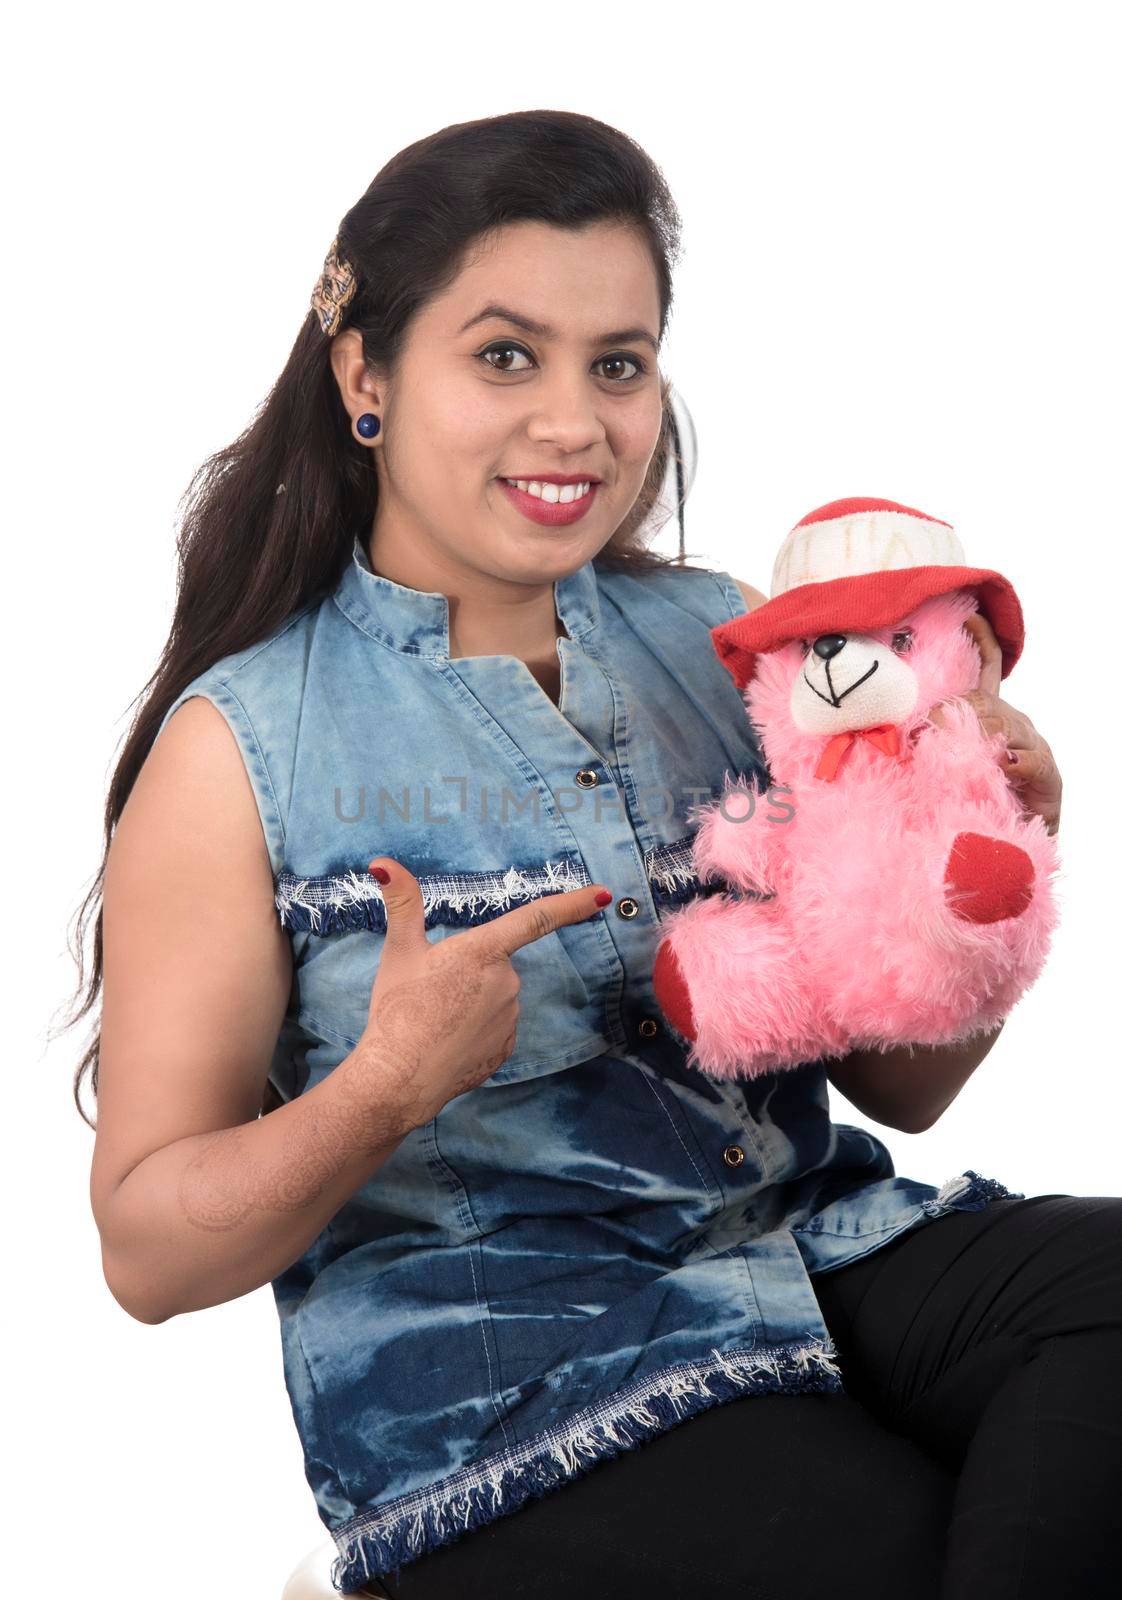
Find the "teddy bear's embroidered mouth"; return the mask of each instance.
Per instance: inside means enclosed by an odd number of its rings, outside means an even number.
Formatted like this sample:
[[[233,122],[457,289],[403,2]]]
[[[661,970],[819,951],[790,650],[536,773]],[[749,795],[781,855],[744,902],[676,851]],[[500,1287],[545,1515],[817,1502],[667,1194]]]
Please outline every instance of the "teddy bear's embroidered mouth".
[[[858,679],[838,696],[835,691],[830,676],[828,660],[825,664],[826,679],[831,692],[829,696],[822,694],[808,678],[804,669],[803,678],[809,688],[821,699],[835,708],[839,707],[845,698],[864,683],[878,670],[879,662],[875,660],[869,670]]]

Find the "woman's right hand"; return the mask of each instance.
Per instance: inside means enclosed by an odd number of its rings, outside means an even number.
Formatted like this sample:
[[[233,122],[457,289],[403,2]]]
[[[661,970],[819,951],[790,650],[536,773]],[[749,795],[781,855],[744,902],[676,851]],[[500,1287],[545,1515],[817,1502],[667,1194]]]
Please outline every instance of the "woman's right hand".
[[[381,959],[372,990],[367,1027],[356,1048],[366,1090],[384,1106],[388,1097],[400,1110],[409,1129],[423,1126],[451,1099],[485,1081],[515,1050],[520,980],[510,957],[514,951],[564,925],[580,922],[603,909],[595,896],[612,896],[601,884],[541,897],[481,925],[458,931],[435,943],[428,941],[420,885],[411,872],[393,858],[377,857],[368,864],[390,873],[382,890],[388,923]]]

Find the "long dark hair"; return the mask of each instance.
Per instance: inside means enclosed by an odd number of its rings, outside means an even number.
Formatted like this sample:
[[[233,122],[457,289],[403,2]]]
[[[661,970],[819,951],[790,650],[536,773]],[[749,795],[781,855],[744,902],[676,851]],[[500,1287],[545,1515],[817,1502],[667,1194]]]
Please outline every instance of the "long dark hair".
[[[112,833],[169,705],[194,678],[222,658],[266,638],[295,611],[333,592],[352,553],[354,536],[371,528],[379,496],[372,454],[354,439],[329,360],[330,343],[315,311],[309,308],[280,376],[242,435],[198,467],[181,501],[176,604],[167,642],[142,698],[109,784],[104,821],[105,848],[97,878],[78,911],[71,947],[85,1001],[63,1024],[69,1028],[94,1007],[102,982],[102,886]],[[648,242],[657,277],[662,341],[672,299],[671,269],[679,251],[680,219],[662,172],[635,141],[610,125],[573,111],[527,110],[451,125],[402,149],[383,167],[338,227],[339,251],[356,272],[357,288],[342,323],[360,329],[365,360],[392,377],[411,320],[427,301],[452,283],[471,245],[489,231],[522,219],[575,228],[599,220],[631,223]],[[603,568],[640,573],[669,565],[687,569],[680,509],[685,490],[676,421],[666,390],[660,437],[642,490],[629,514],[594,560]],[[678,556],[668,557],[646,548],[643,525],[657,505],[668,470],[677,486],[680,531]],[[73,1096],[83,1120],[95,1127],[82,1105],[81,1086],[86,1071],[96,1100],[101,1028],[97,1028],[74,1075]],[[86,981],[83,961],[88,920],[96,907],[91,974]]]

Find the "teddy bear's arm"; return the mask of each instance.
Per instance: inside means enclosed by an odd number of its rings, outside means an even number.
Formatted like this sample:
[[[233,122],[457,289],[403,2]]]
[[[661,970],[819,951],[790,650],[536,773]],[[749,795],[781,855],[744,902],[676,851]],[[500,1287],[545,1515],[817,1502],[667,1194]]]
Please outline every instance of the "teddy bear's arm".
[[[723,878],[736,887],[769,895],[775,891],[775,868],[786,847],[790,829],[794,826],[794,810],[782,801],[738,782],[728,786],[719,798],[699,810],[700,822],[693,841],[693,860],[701,877],[711,876]]]

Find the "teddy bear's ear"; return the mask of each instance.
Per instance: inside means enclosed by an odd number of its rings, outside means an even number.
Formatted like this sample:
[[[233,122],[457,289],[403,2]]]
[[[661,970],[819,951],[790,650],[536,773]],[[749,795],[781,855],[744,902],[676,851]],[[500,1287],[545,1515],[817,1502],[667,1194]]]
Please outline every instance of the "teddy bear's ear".
[[[1001,679],[1007,677],[1022,653],[1024,642],[1024,619],[1018,596],[1009,581],[1000,574],[992,571],[978,573],[978,580],[970,585],[976,594],[979,612],[989,623],[1001,649]]]
[[[710,636],[715,652],[732,677],[738,690],[743,693],[754,673],[757,652],[742,642],[744,625],[751,612],[718,625],[710,630]]]
[[[753,652],[741,651],[733,668],[733,677],[738,691],[742,694],[746,691],[754,675],[757,657]]]
[[[980,605],[965,618],[961,626],[971,639],[981,658],[977,688],[982,691],[997,695],[1000,691],[1005,656],[996,634]]]

